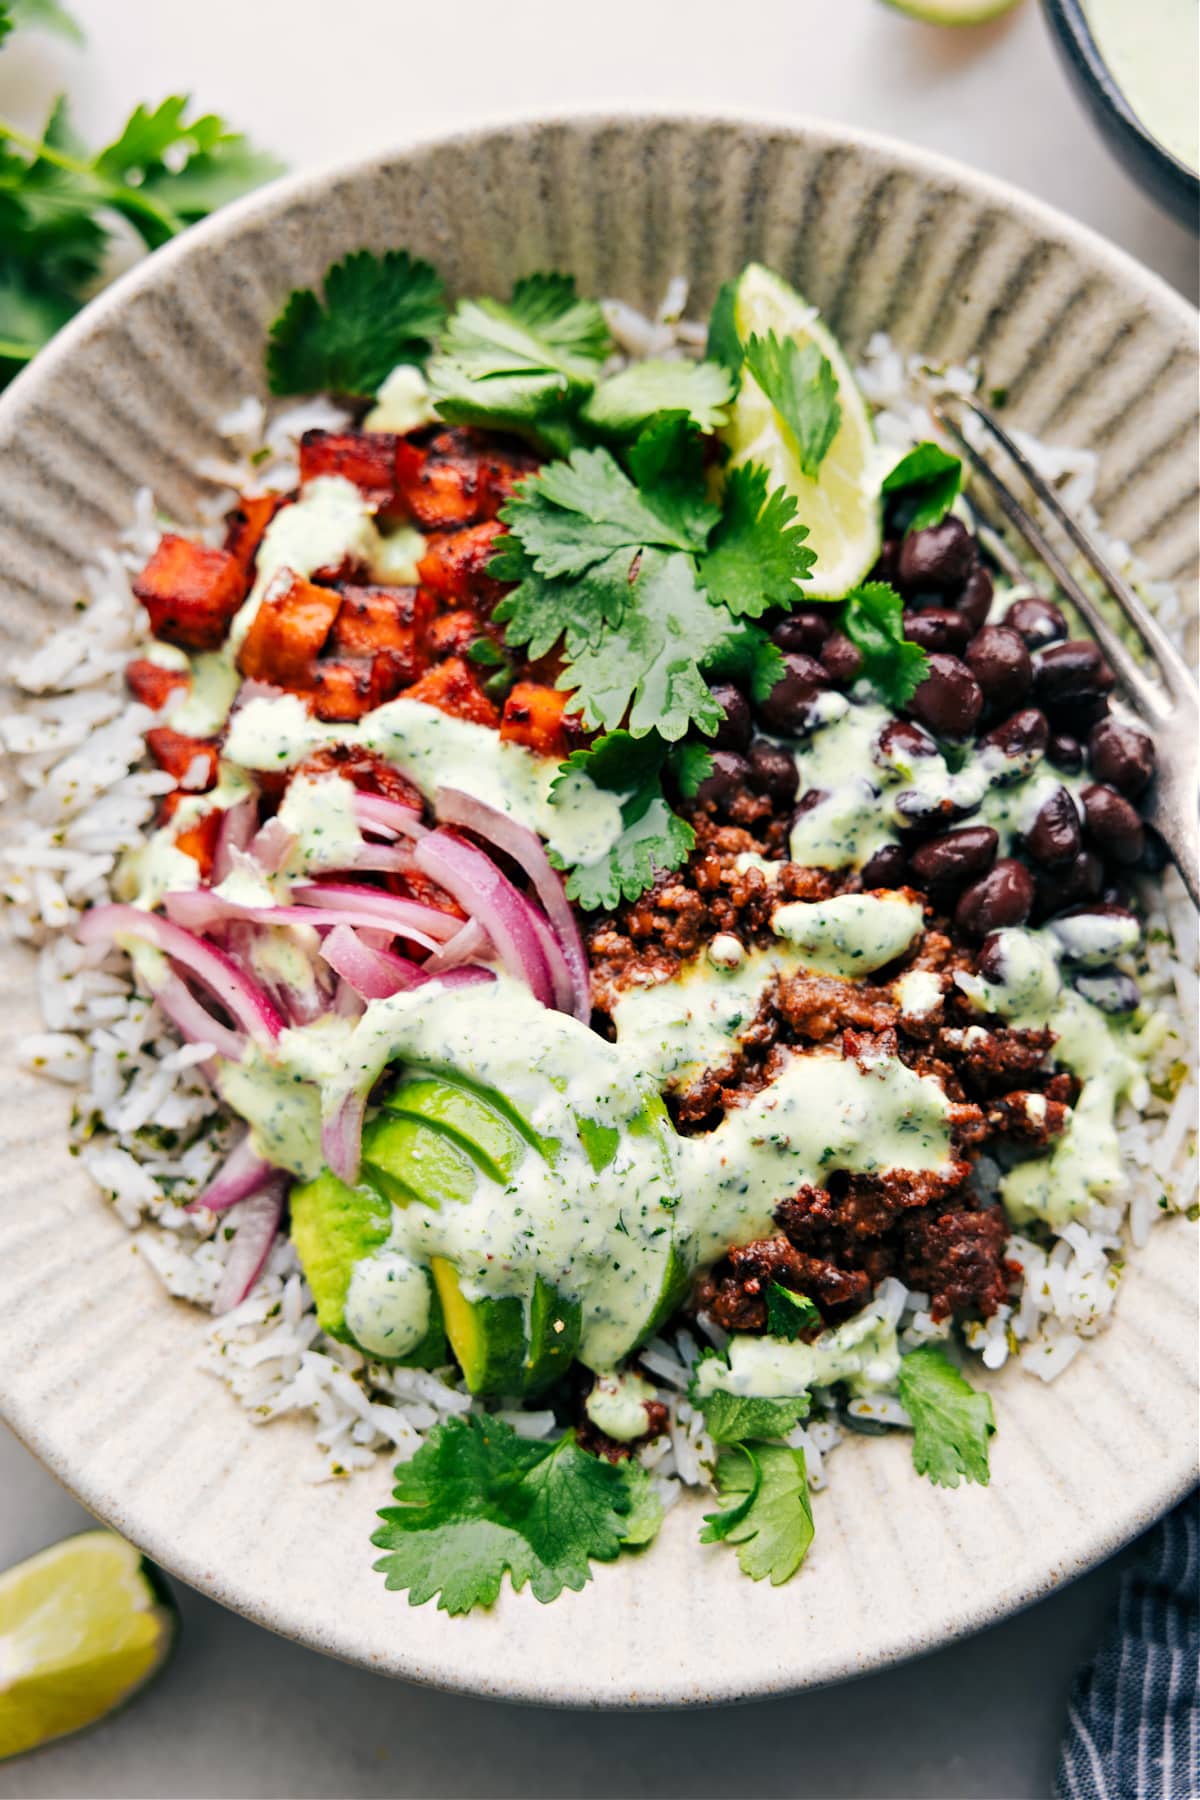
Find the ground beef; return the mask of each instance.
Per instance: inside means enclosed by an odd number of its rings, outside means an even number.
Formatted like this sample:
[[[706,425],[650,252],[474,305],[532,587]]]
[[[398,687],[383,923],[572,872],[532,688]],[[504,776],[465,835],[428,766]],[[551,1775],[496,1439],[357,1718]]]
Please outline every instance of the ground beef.
[[[953,1315],[974,1314],[989,1318],[1006,1299],[1009,1287],[1020,1273],[1019,1266],[1005,1261],[1002,1253],[1011,1229],[1001,1207],[978,1210],[951,1210],[939,1215],[927,1209],[902,1219],[899,1226],[900,1246],[898,1273],[907,1286],[930,1295],[932,1316],[937,1321]]]
[[[869,1296],[871,1281],[865,1272],[840,1267],[831,1261],[803,1253],[783,1235],[733,1248],[697,1285],[696,1305],[729,1331],[763,1331],[767,1324],[766,1291],[775,1283],[812,1299],[820,1308],[824,1318],[837,1318],[860,1308]]]

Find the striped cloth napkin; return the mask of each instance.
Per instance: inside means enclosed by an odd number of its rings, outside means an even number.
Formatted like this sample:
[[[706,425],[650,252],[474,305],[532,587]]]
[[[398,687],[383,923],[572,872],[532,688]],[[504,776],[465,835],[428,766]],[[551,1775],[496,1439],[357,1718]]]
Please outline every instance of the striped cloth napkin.
[[[1146,1555],[1123,1578],[1116,1614],[1092,1663],[1077,1677],[1070,1700],[1068,1733],[1063,1744],[1054,1790],[1056,1800],[1200,1800],[1200,1489],[1163,1520],[1148,1537]]]

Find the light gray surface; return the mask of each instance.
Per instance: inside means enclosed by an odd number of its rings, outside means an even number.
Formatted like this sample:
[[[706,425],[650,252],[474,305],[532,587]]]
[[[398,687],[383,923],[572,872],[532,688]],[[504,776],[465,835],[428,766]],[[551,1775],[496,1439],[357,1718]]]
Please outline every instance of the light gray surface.
[[[88,60],[41,39],[16,46],[0,66],[0,108],[30,107],[64,80],[81,96],[77,114],[89,134],[114,126],[136,99],[187,86],[299,163],[379,146],[492,111],[622,99],[793,108],[896,132],[1016,180],[1098,228],[1195,296],[1193,243],[1149,206],[1094,142],[1052,61],[1036,9],[970,35],[935,34],[863,0],[790,0],[741,4],[735,36],[726,6],[694,0],[681,33],[675,7],[611,0],[604,14],[616,27],[603,38],[590,10],[524,0],[504,12],[477,0],[459,0],[449,51],[443,12],[375,0],[269,0],[208,0],[202,9],[146,0],[89,0],[74,7],[92,30]],[[1112,1565],[988,1635],[852,1687],[739,1711],[629,1719],[539,1714],[409,1690],[321,1660],[185,1594],[183,1647],[161,1686],[108,1728],[0,1773],[0,1796],[370,1795],[819,1794],[1024,1797],[1047,1793],[1071,1670],[1091,1643],[1117,1579]],[[14,1442],[0,1443],[0,1561],[7,1562],[84,1523],[82,1513]]]

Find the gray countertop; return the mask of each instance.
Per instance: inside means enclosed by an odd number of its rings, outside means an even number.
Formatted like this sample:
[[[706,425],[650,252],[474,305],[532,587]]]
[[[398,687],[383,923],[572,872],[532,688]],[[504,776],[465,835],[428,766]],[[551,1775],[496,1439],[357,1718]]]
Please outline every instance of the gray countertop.
[[[135,102],[186,89],[298,165],[361,152],[492,114],[571,106],[689,104],[805,112],[891,132],[1007,177],[1101,230],[1195,299],[1195,241],[1152,208],[1102,151],[1068,93],[1031,0],[1012,18],[963,34],[913,24],[870,0],[745,0],[735,9],[707,0],[683,8],[658,0],[608,0],[603,16],[573,0],[457,0],[450,52],[443,10],[372,0],[204,0],[71,0],[91,39],[85,54],[46,38],[20,37],[0,64],[0,112],[32,121],[58,87],[71,88],[77,122],[90,137],[116,128]],[[1121,1558],[1002,1626],[922,1660],[841,1688],[735,1710],[640,1717],[537,1712],[409,1688],[329,1662],[276,1638],[184,1590],[179,1596],[185,1629],[173,1665],[135,1706],[97,1731],[0,1771],[0,1798],[210,1800],[226,1796],[855,1796],[860,1800],[1021,1799],[1048,1794],[1071,1676],[1092,1646],[1116,1589]],[[0,1567],[87,1523],[85,1514],[14,1441],[0,1436]]]

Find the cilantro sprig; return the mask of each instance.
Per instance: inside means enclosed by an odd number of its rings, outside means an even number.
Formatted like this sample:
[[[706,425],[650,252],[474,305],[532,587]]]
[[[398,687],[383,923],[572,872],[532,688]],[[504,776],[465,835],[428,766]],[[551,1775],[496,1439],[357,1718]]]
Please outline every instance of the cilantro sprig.
[[[455,1615],[495,1603],[506,1573],[515,1590],[528,1585],[537,1601],[549,1603],[565,1588],[580,1590],[590,1578],[592,1561],[613,1561],[625,1545],[646,1543],[655,1533],[662,1514],[647,1477],[636,1463],[611,1464],[582,1450],[569,1432],[555,1442],[525,1440],[499,1419],[471,1414],[450,1419],[430,1432],[412,1460],[395,1468],[394,1506],[380,1510],[382,1524],[370,1541],[386,1553],[374,1565],[391,1589],[408,1590],[410,1605],[421,1605],[437,1595],[439,1609]]]
[[[937,1345],[924,1345],[908,1353],[901,1362],[899,1377],[899,1397],[913,1424],[913,1467],[936,1484],[957,1488],[961,1480],[987,1485],[989,1480],[988,1440],[996,1429],[991,1397],[976,1391]]]
[[[863,654],[863,674],[891,706],[900,707],[908,703],[928,671],[928,660],[924,649],[903,637],[903,600],[887,582],[871,581],[851,590],[842,604],[840,626]]]
[[[131,226],[148,249],[157,248],[196,220],[279,172],[281,165],[214,114],[191,115],[188,97],[174,94],[153,107],[138,105],[114,140],[96,152],[87,147],[72,128],[65,98],[57,99],[39,136],[0,120],[0,385],[12,378],[79,309],[103,277],[115,214]],[[0,42],[17,25],[42,25],[79,40],[78,26],[55,0],[8,0],[0,9]]]
[[[560,804],[569,796],[572,775],[585,774],[598,788],[621,794],[621,832],[613,845],[599,858],[571,869],[566,882],[566,895],[586,910],[617,908],[622,899],[633,900],[654,883],[656,876],[680,865],[695,845],[693,826],[670,808],[662,788],[662,771],[669,757],[676,763],[677,784],[694,783],[692,792],[708,771],[698,759],[707,755],[700,746],[680,745],[673,749],[656,733],[637,740],[623,729],[601,736],[592,747],[576,751],[563,763],[551,789],[551,803]]]
[[[882,482],[882,493],[892,498],[897,515],[897,522],[905,531],[924,529],[939,523],[949,510],[962,487],[962,459],[947,452],[930,440],[918,444],[899,461]]]
[[[808,1296],[796,1293],[777,1282],[771,1282],[766,1292],[767,1328],[770,1334],[792,1342],[804,1332],[821,1327],[822,1321],[820,1311]]]
[[[727,1542],[735,1548],[741,1570],[755,1580],[769,1579],[772,1586],[782,1585],[794,1575],[806,1556],[815,1532],[803,1449],[777,1444],[742,1444],[719,1459],[714,1477],[720,1497],[728,1503],[716,1512],[706,1515],[701,1542]]]
[[[271,391],[277,394],[301,394],[324,390],[351,396],[371,396],[397,364],[423,362],[443,326],[445,310],[443,283],[431,265],[401,249],[378,256],[364,250],[349,255],[325,271],[323,302],[312,289],[294,290],[271,329],[267,350],[267,367]]]
[[[763,337],[751,334],[744,347],[744,365],[762,390],[791,437],[804,474],[814,478],[837,433],[842,417],[837,380],[830,362],[815,343],[800,344],[791,338],[780,340],[772,330]]]

